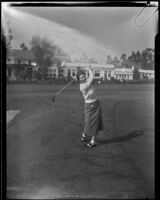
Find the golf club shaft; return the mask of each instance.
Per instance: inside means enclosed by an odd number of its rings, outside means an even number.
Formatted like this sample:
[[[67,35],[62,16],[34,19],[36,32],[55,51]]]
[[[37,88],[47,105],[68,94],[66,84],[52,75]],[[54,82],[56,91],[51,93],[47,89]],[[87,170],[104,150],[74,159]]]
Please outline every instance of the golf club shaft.
[[[56,93],[56,95],[60,94],[63,90],[71,84],[74,80],[75,79],[72,80],[64,87],[59,91]]]

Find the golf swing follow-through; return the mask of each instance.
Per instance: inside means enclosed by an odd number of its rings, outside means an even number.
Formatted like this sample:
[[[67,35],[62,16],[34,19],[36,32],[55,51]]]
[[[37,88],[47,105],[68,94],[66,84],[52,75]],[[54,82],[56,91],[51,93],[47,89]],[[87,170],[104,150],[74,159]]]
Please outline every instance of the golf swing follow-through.
[[[89,77],[87,78],[84,72],[82,70],[78,75],[80,83],[80,91],[81,91],[84,98],[84,130],[81,136],[81,141],[86,141],[86,135],[91,136],[91,139],[89,143],[87,143],[87,147],[91,147],[89,148],[96,146],[96,137],[99,131],[103,130],[103,122],[102,118],[101,109],[100,103],[97,97],[95,92],[95,88],[93,87],[94,75],[92,67],[91,68],[91,64],[88,68],[89,73]],[[58,95],[76,79],[72,79],[67,85],[60,90],[52,97],[52,101],[54,102],[55,101],[55,97]]]
[[[85,73],[82,72],[79,76],[80,84],[80,91],[81,91],[84,98],[84,120],[85,124],[84,126],[84,130],[81,137],[81,141],[86,141],[86,137],[87,135],[91,136],[91,140],[90,141],[87,145],[87,147],[91,147],[89,148],[96,146],[96,137],[99,131],[103,130],[103,122],[102,118],[101,109],[100,103],[96,95],[95,88],[93,87],[94,75],[92,67],[91,68],[91,64],[88,68],[89,74],[89,78],[86,77]]]

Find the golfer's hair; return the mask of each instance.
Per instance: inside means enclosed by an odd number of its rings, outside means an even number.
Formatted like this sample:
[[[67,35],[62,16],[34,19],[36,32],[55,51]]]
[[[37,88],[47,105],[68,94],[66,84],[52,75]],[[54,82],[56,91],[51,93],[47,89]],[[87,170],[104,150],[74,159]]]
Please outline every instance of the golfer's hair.
[[[78,70],[77,77],[78,82],[79,80],[80,75],[86,75],[84,71],[83,70],[80,70],[79,72]]]

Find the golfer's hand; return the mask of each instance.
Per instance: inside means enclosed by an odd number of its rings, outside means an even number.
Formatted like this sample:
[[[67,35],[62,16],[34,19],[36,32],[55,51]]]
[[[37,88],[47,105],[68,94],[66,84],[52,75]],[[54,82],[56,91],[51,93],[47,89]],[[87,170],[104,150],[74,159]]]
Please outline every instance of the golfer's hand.
[[[92,66],[90,65],[89,64],[88,69],[93,70]]]

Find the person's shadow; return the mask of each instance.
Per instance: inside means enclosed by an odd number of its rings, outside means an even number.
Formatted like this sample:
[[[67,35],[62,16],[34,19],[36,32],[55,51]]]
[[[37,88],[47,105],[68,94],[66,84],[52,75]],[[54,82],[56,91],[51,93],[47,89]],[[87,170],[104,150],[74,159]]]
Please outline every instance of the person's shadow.
[[[102,145],[109,144],[113,143],[122,142],[128,141],[132,139],[140,136],[144,134],[144,131],[142,130],[136,130],[126,135],[118,137],[114,137],[110,139],[104,139],[106,140],[98,139],[97,137],[97,141],[98,145]]]

